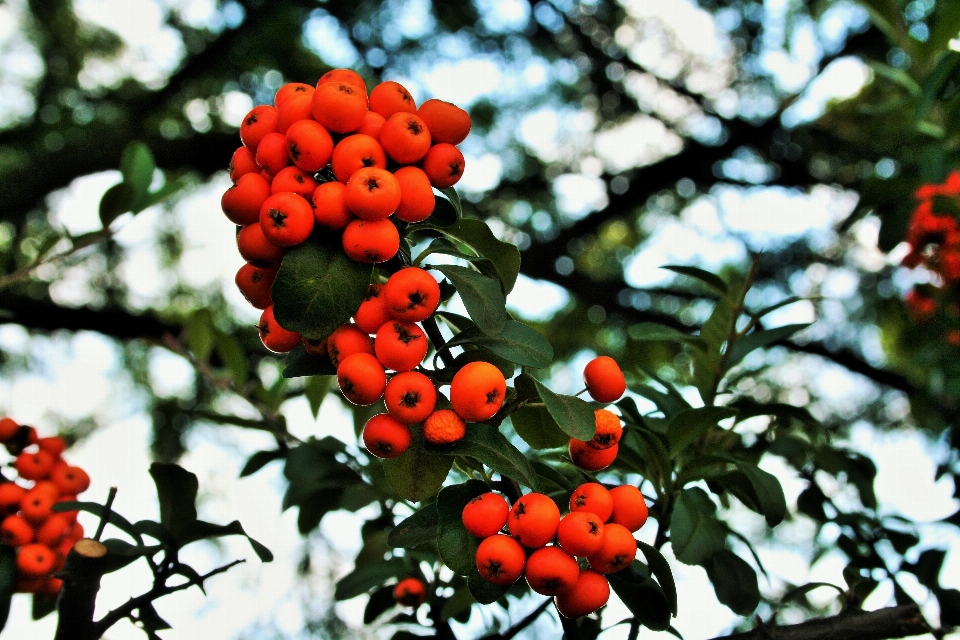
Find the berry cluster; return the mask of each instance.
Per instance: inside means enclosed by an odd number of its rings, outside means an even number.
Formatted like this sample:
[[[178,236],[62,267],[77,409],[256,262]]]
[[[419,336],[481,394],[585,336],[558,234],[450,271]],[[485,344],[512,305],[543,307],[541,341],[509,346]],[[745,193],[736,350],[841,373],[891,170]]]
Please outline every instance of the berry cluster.
[[[397,254],[400,244],[399,224],[422,222],[432,215],[436,202],[433,190],[447,188],[459,181],[466,163],[457,146],[468,134],[472,123],[467,112],[450,103],[431,98],[418,107],[406,88],[392,80],[380,83],[368,94],[363,78],[349,69],[335,69],[323,75],[315,87],[304,83],[288,83],[277,90],[275,106],[259,105],[248,112],[239,129],[242,146],[234,152],[230,165],[231,187],[222,195],[221,206],[228,219],[239,226],[237,244],[246,264],[237,272],[236,285],[255,308],[264,309],[260,324],[261,337],[267,348],[277,352],[288,352],[300,343],[300,336],[276,323],[272,310],[271,288],[286,250],[307,241],[316,228],[339,235],[344,253],[355,261],[372,264],[386,262]]]
[[[63,567],[67,555],[75,543],[84,536],[83,527],[76,520],[76,512],[53,513],[52,508],[56,502],[72,501],[89,486],[89,476],[82,468],[69,465],[61,456],[67,445],[58,437],[39,438],[34,427],[19,425],[13,418],[0,418],[0,439],[15,458],[11,466],[17,471],[20,482],[4,479],[0,485],[0,508],[3,518],[0,528],[0,542],[16,550],[17,573],[15,590],[52,596],[59,592],[63,581],[52,576]]]
[[[562,517],[556,503],[544,493],[529,493],[519,498],[511,508],[500,494],[489,492],[474,498],[463,508],[462,519],[465,530],[481,540],[476,550],[476,566],[483,579],[496,585],[509,586],[523,576],[532,590],[543,595],[553,596],[559,611],[566,617],[577,618],[591,613],[606,603],[611,589],[605,575],[625,569],[634,560],[638,547],[633,535],[647,521],[648,507],[639,489],[631,485],[622,485],[609,490],[599,483],[591,482],[579,486],[570,497],[568,514]],[[587,566],[581,567],[576,558],[585,558]],[[501,533],[505,525],[509,533]]]
[[[393,598],[396,603],[403,606],[416,608],[424,602],[426,598],[426,586],[421,579],[413,577],[407,577],[400,581],[393,589]]]

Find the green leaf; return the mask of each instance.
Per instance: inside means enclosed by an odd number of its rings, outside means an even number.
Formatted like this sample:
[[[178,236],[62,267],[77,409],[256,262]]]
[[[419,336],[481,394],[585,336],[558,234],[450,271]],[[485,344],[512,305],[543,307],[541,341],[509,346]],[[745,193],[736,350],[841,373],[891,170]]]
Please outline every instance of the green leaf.
[[[903,16],[895,0],[858,0],[858,3],[865,7],[870,15],[871,21],[894,43],[903,45],[907,31]]]
[[[761,469],[756,465],[744,460],[731,457],[726,458],[734,463],[744,475],[752,488],[758,509],[756,510],[764,516],[769,527],[773,527],[782,522],[787,512],[787,508],[783,489],[778,479],[773,475]]]
[[[204,581],[201,575],[194,569],[190,566],[179,562],[172,569],[172,574],[180,575],[186,578],[196,586],[206,595],[206,592],[203,583]]]
[[[104,505],[93,502],[67,501],[55,503],[51,509],[54,512],[84,511],[96,515],[98,518],[102,518],[104,513]],[[109,516],[109,524],[121,530],[129,535],[139,543],[143,542],[136,527],[125,518],[111,509]]]
[[[247,381],[249,373],[248,364],[244,350],[239,341],[229,334],[219,331],[215,331],[214,338],[216,352],[231,375],[234,385],[238,388],[242,387]]]
[[[719,422],[737,415],[737,410],[726,407],[708,406],[692,409],[688,409],[680,412],[667,424],[666,432],[671,444],[671,453],[676,453],[682,450],[687,446],[701,439],[711,427],[718,427]]]
[[[199,362],[206,362],[213,349],[215,331],[212,312],[208,309],[202,308],[194,312],[187,322],[187,346]]]
[[[780,600],[782,604],[798,599],[810,592],[821,587],[829,587],[838,591],[841,596],[845,596],[845,589],[831,583],[823,582],[812,582],[797,587],[784,594]]]
[[[309,404],[313,418],[316,419],[319,413],[320,407],[330,388],[333,378],[328,376],[311,376],[306,380],[304,392]]]
[[[658,581],[670,607],[670,611],[675,618],[678,613],[678,601],[675,581],[668,562],[658,550],[654,547],[638,540],[637,543],[639,549],[643,554],[651,571]]]
[[[725,548],[725,536],[715,517],[716,507],[704,490],[697,487],[682,490],[676,503],[670,522],[671,540],[675,556],[683,563],[693,565],[702,565],[710,558]]]
[[[720,277],[710,272],[694,267],[678,265],[667,265],[660,267],[695,279],[720,293],[721,295],[726,296],[729,291],[727,283]]]
[[[611,587],[625,605],[644,626],[656,631],[665,631],[670,625],[672,609],[660,586],[651,577],[648,569],[641,562],[635,561],[619,572],[607,575]]]
[[[248,459],[240,473],[239,477],[247,477],[257,472],[270,462],[285,458],[286,452],[279,449],[271,450],[259,451],[255,453]]]
[[[172,537],[169,531],[157,522],[149,520],[142,520],[135,523],[133,527],[136,531],[138,539],[141,535],[150,537],[161,542],[164,546],[171,547],[176,547],[177,543]]]
[[[502,284],[504,293],[509,293],[513,290],[520,270],[521,258],[519,249],[513,244],[499,240],[492,232],[489,226],[481,220],[470,218],[461,218],[457,224],[443,230],[443,233],[468,245],[481,256],[491,261]]]
[[[149,546],[141,545],[132,545],[124,540],[116,539],[108,539],[103,541],[109,552],[106,562],[106,573],[114,572],[129,565],[141,557],[150,556],[160,551],[163,547],[160,545],[153,545]]]
[[[319,340],[329,335],[337,328],[349,320],[363,302],[370,283],[372,266],[354,261],[346,256],[339,245],[323,241],[319,232],[305,242],[289,250],[284,257],[272,288],[275,318],[284,329],[297,332],[310,339]]]
[[[461,210],[459,197],[454,194],[455,198],[442,197],[435,199],[435,207],[433,212],[429,218],[423,223],[422,227],[446,228],[456,224],[462,214]],[[417,225],[411,228],[416,228],[422,225]]]
[[[181,540],[187,530],[197,519],[196,503],[198,488],[197,476],[175,464],[155,462],[150,466],[150,473],[156,485],[160,509],[160,522],[179,544],[187,544]]]
[[[704,353],[691,353],[694,366],[694,381],[705,405],[713,405],[716,386],[723,373],[720,369],[721,355],[736,319],[733,315],[733,309],[728,299],[722,298],[717,301],[713,311],[701,329],[700,336],[708,346]]]
[[[412,549],[427,544],[436,543],[439,520],[436,503],[431,502],[409,516],[399,523],[390,531],[387,541],[390,547]]]
[[[791,296],[776,303],[760,309],[755,312],[750,312],[751,317],[758,320],[778,309],[798,302],[818,300],[823,298],[820,296],[810,296],[806,297],[798,296]]]
[[[370,625],[381,615],[388,610],[394,607],[395,603],[393,592],[394,585],[386,585],[370,594],[370,596],[364,610],[363,621],[365,625]]]
[[[135,141],[128,144],[123,151],[120,162],[120,170],[123,177],[123,182],[131,187],[134,195],[132,202],[133,209],[139,211],[140,203],[147,197],[156,167],[153,156],[149,148],[143,143]]]
[[[450,202],[459,217],[463,215],[462,204],[458,192],[452,187],[447,187],[439,190]]]
[[[356,566],[354,570],[339,580],[336,585],[333,600],[342,601],[356,597],[384,584],[386,581],[406,575],[409,571],[406,561],[400,558],[394,558],[387,561],[376,563],[366,563]]]
[[[226,525],[219,525],[195,519],[184,531],[184,545],[198,540],[216,538],[233,535],[240,535],[246,537],[254,551],[262,562],[270,562],[274,559],[272,552],[259,542],[248,535],[244,530],[240,522],[236,520]]]
[[[960,33],[960,7],[955,3],[944,3],[942,11],[938,14],[931,31],[930,37],[923,47],[927,57],[945,52],[951,40],[958,37]],[[948,57],[952,54],[956,55],[956,51],[946,51],[944,57]],[[937,72],[936,66],[930,76]]]
[[[756,573],[751,566],[731,551],[726,549],[722,549],[707,560],[703,565],[714,587],[718,600],[738,615],[747,616],[755,612],[760,600],[760,596]]]
[[[466,576],[476,569],[475,555],[478,544],[478,540],[463,527],[462,514],[464,507],[474,498],[491,490],[486,484],[477,480],[469,480],[465,483],[444,487],[437,496],[436,511],[438,515],[437,540],[437,550],[442,561],[456,574]]]
[[[57,595],[47,595],[36,593],[32,597],[32,603],[31,616],[33,620],[40,620],[56,610],[57,606]]]
[[[513,585],[501,586],[493,584],[482,578],[475,566],[468,576],[468,587],[471,594],[478,603],[482,605],[488,605],[498,601],[505,596]]]
[[[581,483],[580,478],[575,481],[571,480],[559,470],[541,461],[534,460],[530,464],[541,480],[545,480],[556,485],[560,489],[569,493],[573,493]],[[565,468],[572,471],[576,471],[568,465]]]
[[[382,461],[386,478],[401,498],[414,502],[420,502],[432,496],[439,490],[452,467],[454,457],[426,450],[420,428],[412,425],[411,432],[413,438],[410,448],[399,457]]]
[[[301,343],[286,355],[285,366],[282,374],[284,378],[290,378],[306,376],[332,376],[336,374],[336,370],[329,357],[309,355],[304,347]]]
[[[11,548],[4,545],[0,545],[0,631],[4,627],[9,616],[10,604],[14,589],[14,584],[17,572],[16,561],[16,552]]]
[[[747,354],[759,348],[764,348],[782,340],[785,340],[797,332],[811,325],[811,323],[797,323],[766,330],[754,331],[734,343],[729,352],[726,365],[729,370],[740,362]]]
[[[552,347],[545,337],[536,330],[523,323],[509,319],[505,328],[498,336],[493,337],[485,335],[477,328],[468,328],[463,330],[447,343],[448,348],[468,344],[483,347],[503,358],[518,365],[539,369],[547,368],[552,362],[554,353]]]
[[[562,431],[545,406],[522,406],[509,415],[511,422],[517,434],[531,447],[535,449],[552,448],[566,446],[570,437]]]
[[[99,217],[102,225],[106,229],[117,218],[124,213],[131,210],[136,196],[135,192],[132,186],[125,182],[121,182],[109,188],[102,196],[99,205]]]
[[[468,424],[465,437],[445,450],[446,455],[471,457],[483,463],[496,472],[515,480],[537,492],[539,485],[538,478],[529,461],[497,428],[485,423]]]
[[[540,398],[550,415],[564,433],[573,438],[584,441],[590,440],[595,435],[596,427],[595,410],[591,404],[575,396],[561,395],[553,392],[538,380],[526,374],[522,374],[523,379],[532,381]]]
[[[670,342],[686,344],[696,347],[702,351],[706,351],[706,344],[702,338],[687,334],[669,326],[650,322],[644,322],[631,327],[630,338],[635,341],[642,342]]]
[[[500,285],[497,281],[472,269],[455,265],[437,265],[432,267],[441,272],[455,286],[470,317],[481,331],[488,336],[497,336],[502,333],[510,319],[505,307],[506,301]]]

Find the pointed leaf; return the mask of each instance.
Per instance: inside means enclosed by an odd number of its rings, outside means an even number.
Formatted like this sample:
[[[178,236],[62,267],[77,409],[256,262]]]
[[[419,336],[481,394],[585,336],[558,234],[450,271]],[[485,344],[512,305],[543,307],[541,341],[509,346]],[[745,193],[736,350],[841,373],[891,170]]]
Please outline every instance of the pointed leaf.
[[[611,587],[625,605],[644,626],[656,631],[664,631],[670,626],[671,612],[671,607],[660,586],[651,578],[649,570],[641,562],[635,561],[626,568],[618,572],[607,575]]]
[[[678,601],[675,581],[668,562],[658,550],[654,547],[638,540],[637,543],[639,549],[643,554],[651,571],[656,578],[669,605],[673,617],[676,617],[678,612]]]
[[[491,261],[502,284],[504,293],[508,293],[513,290],[519,273],[521,260],[520,251],[515,245],[499,240],[493,233],[488,225],[481,220],[470,218],[461,218],[457,224],[442,231],[447,235],[453,237],[468,245],[481,256]]]
[[[334,601],[342,601],[354,598],[382,585],[389,580],[406,575],[409,571],[406,561],[401,558],[394,558],[390,560],[376,563],[358,564],[353,571],[337,581],[334,594]]]
[[[532,382],[539,396],[550,415],[564,433],[573,438],[584,441],[590,440],[595,435],[596,427],[595,409],[587,402],[575,396],[561,395],[553,392],[538,380],[523,373],[521,377]]]
[[[415,426],[411,428],[413,440],[408,450],[396,458],[383,461],[384,473],[390,484],[401,498],[414,502],[420,502],[434,495],[439,490],[452,467],[453,456],[425,450],[421,429]]]
[[[472,570],[468,576],[468,587],[471,594],[478,603],[482,605],[488,605],[498,601],[505,596],[513,585],[503,586],[495,585],[483,579],[475,566]]]
[[[678,560],[686,564],[700,565],[725,548],[725,536],[715,517],[716,507],[705,492],[698,487],[682,490],[676,504],[670,522],[671,541],[674,553]]]
[[[761,469],[756,465],[741,459],[727,457],[730,461],[734,463],[745,476],[753,490],[759,508],[758,512],[765,516],[768,526],[773,527],[782,522],[787,512],[787,508],[783,489],[778,479],[773,475]]]
[[[57,606],[57,595],[52,596],[39,593],[34,593],[32,599],[31,616],[33,620],[40,620],[56,610]]]
[[[792,589],[783,595],[780,602],[785,603],[798,599],[810,592],[821,587],[829,587],[838,591],[841,596],[845,596],[845,589],[831,583],[823,582],[811,582]]]
[[[95,515],[99,518],[103,518],[104,506],[98,503],[91,502],[71,501],[62,501],[53,505],[51,509],[54,512],[85,511]],[[139,543],[143,542],[138,531],[135,526],[122,516],[111,510],[109,518],[109,524],[123,531],[129,535]]]
[[[439,190],[450,202],[459,217],[463,215],[462,204],[459,195],[453,187],[447,187]]]
[[[132,186],[124,181],[109,188],[102,196],[99,205],[99,217],[102,225],[106,229],[117,218],[124,213],[131,210],[136,195]]]
[[[284,369],[282,374],[284,378],[290,378],[308,376],[332,376],[336,374],[336,370],[329,357],[309,355],[301,343],[287,354]]]
[[[503,332],[510,317],[505,309],[506,301],[500,285],[497,281],[472,269],[455,265],[437,265],[433,267],[442,273],[455,286],[468,313],[479,329],[488,336],[497,336]]]
[[[496,427],[483,423],[477,423],[468,425],[465,437],[445,450],[446,454],[452,456],[467,456],[477,459],[498,473],[511,478],[536,491],[539,485],[538,478],[529,461]]]
[[[156,165],[150,149],[143,143],[135,141],[128,144],[123,151],[120,162],[120,170],[123,177],[123,183],[128,184],[132,189],[134,196],[132,203],[136,210],[146,197],[152,182]]]
[[[315,420],[318,416],[320,407],[330,388],[333,378],[328,376],[312,376],[307,379],[304,392],[309,404],[312,416]]]
[[[181,545],[186,543],[181,541],[185,532],[197,519],[197,513],[195,504],[198,490],[198,481],[196,475],[175,464],[154,462],[150,468],[150,473],[154,480],[157,490],[160,509],[160,522]]]
[[[745,356],[754,350],[767,347],[775,343],[788,338],[797,332],[811,325],[811,323],[798,323],[767,330],[754,331],[734,343],[730,350],[726,365],[729,370],[740,362]]]
[[[365,625],[369,625],[375,621],[379,616],[396,605],[396,602],[393,595],[393,585],[387,585],[371,593],[364,610],[363,621]]]
[[[738,411],[727,407],[709,406],[682,411],[669,421],[666,432],[671,444],[670,449],[671,453],[677,453],[687,446],[699,440],[713,427],[719,428],[719,423],[736,415]]]
[[[279,449],[271,450],[259,451],[255,453],[248,459],[240,473],[239,477],[246,477],[255,473],[272,461],[285,458],[286,452]]]
[[[464,483],[446,487],[438,493],[436,510],[438,515],[437,548],[441,559],[447,567],[456,574],[466,576],[476,569],[475,555],[478,544],[478,540],[463,527],[462,512],[467,503],[474,498],[491,490],[485,483],[475,480],[469,480]]]
[[[646,322],[631,327],[630,338],[635,341],[642,342],[670,342],[686,344],[693,346],[702,351],[706,350],[706,344],[703,339],[697,336],[690,335],[668,326],[656,323]]]
[[[562,431],[545,406],[521,406],[510,415],[510,419],[515,431],[530,447],[537,449],[552,448],[566,446],[569,441],[569,436]]]
[[[552,363],[554,354],[552,347],[545,337],[536,330],[523,323],[510,319],[501,333],[494,337],[484,335],[478,328],[468,328],[463,330],[447,343],[448,348],[466,344],[471,344],[483,347],[503,358],[518,365],[539,369],[546,368]]]
[[[710,272],[694,267],[678,265],[667,265],[660,267],[695,279],[720,293],[721,295],[726,296],[729,290],[726,282],[718,276]]]
[[[747,616],[753,613],[759,604],[760,596],[756,573],[751,566],[728,549],[723,549],[705,561],[704,566],[709,578],[713,584],[718,600],[739,615]]]
[[[272,552],[245,532],[240,522],[236,520],[226,525],[219,525],[199,520],[195,520],[184,533],[184,545],[197,540],[216,538],[233,535],[240,535],[246,537],[254,551],[262,562],[270,562],[274,559]]]
[[[390,546],[412,549],[425,544],[436,543],[439,520],[436,503],[429,503],[400,522],[390,531],[387,541]]]
[[[215,350],[232,377],[234,385],[238,388],[245,384],[249,375],[248,363],[243,349],[238,340],[229,334],[221,331],[215,331],[214,336]]]

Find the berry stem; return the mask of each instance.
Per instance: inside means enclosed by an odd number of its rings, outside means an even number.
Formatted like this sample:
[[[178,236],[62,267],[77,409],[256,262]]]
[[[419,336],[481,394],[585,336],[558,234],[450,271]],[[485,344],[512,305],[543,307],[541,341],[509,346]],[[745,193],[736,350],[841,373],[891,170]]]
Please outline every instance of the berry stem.
[[[95,534],[93,540],[99,541],[109,520],[112,510],[112,506],[118,490],[117,487],[111,487],[109,491],[108,496],[101,515],[99,524]]]
[[[564,632],[563,640],[581,640],[581,635],[579,632],[579,628],[575,619],[565,617],[564,615],[560,614],[558,609],[558,616]]]

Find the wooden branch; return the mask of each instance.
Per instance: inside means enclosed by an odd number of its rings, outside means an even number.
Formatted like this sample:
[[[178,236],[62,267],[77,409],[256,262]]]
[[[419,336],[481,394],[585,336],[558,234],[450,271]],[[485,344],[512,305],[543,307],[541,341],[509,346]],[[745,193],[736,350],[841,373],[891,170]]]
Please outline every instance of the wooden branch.
[[[932,629],[924,618],[916,604],[911,604],[867,612],[859,610],[845,612],[833,617],[809,620],[795,625],[779,626],[774,623],[761,625],[751,631],[718,637],[711,640],[883,640],[911,637],[931,633]]]
[[[97,594],[100,587],[100,581],[106,569],[107,548],[99,542],[91,539],[80,539],[67,556],[64,568],[60,574],[63,583],[57,606],[59,618],[54,640],[96,640],[101,637],[93,620]]]

